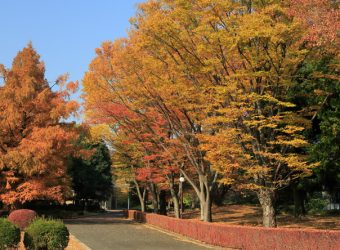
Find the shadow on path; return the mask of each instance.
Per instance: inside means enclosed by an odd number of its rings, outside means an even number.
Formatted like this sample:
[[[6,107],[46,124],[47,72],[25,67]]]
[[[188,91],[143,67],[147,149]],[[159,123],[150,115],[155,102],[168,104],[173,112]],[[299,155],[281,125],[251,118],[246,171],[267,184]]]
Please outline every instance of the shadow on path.
[[[109,224],[140,224],[133,221],[125,219],[125,216],[123,211],[110,211],[105,213],[96,215],[88,216],[81,217],[73,219],[66,219],[63,221],[67,224],[72,225],[78,225],[80,224],[85,225],[96,224],[100,225]]]

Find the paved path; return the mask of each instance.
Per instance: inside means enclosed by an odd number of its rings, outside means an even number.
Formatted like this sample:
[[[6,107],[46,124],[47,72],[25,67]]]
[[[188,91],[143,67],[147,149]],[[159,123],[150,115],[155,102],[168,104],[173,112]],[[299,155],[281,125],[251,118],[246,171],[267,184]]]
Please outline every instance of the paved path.
[[[149,227],[146,225],[130,221],[123,218],[123,214],[120,212],[111,212],[97,216],[76,219],[68,220],[64,220],[71,233],[90,248],[93,250],[109,250],[114,249],[123,250],[127,249],[132,250],[160,250],[164,249],[185,250],[192,250],[209,249],[209,248],[169,234],[160,231]]]

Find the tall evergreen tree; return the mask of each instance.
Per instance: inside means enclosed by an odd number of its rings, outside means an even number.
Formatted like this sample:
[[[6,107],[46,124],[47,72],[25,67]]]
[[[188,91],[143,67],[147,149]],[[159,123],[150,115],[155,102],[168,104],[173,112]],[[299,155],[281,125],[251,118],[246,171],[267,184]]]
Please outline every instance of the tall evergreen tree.
[[[75,199],[78,201],[83,199],[86,200],[91,199],[99,201],[107,200],[112,192],[112,183],[111,162],[110,155],[109,151],[107,147],[104,143],[87,143],[85,148],[92,151],[92,155],[89,157],[77,157],[72,159],[69,164],[68,171],[72,180],[72,187],[75,193]]]

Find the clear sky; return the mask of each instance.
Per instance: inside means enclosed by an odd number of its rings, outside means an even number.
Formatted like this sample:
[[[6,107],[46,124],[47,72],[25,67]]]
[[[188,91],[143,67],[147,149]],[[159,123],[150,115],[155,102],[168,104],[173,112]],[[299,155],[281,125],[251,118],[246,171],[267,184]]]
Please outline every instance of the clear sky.
[[[81,80],[91,60],[94,56],[94,50],[104,41],[126,36],[126,32],[129,27],[129,18],[135,14],[136,5],[143,0],[32,0],[28,1],[24,0],[0,0],[0,62],[8,68],[11,64],[12,60],[16,53],[20,50],[31,40],[34,47],[40,55],[46,66],[46,76],[48,81],[52,82],[61,74],[69,72],[71,80]]]

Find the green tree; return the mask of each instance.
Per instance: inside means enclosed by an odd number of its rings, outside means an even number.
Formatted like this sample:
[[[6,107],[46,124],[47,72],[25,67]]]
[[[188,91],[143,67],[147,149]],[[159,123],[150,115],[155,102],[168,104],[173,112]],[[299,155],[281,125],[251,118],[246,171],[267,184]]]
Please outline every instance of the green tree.
[[[69,165],[68,170],[70,176],[72,180],[72,187],[75,193],[75,197],[76,201],[83,200],[93,199],[98,201],[102,201],[108,198],[112,191],[112,183],[111,162],[109,150],[105,144],[102,142],[100,143],[86,143],[85,149],[94,151],[90,157],[80,157],[72,158]]]
[[[319,166],[314,169],[312,178],[314,183],[317,183],[320,189],[327,190],[332,196],[336,196],[336,188],[340,182],[340,166],[339,162],[340,158],[340,101],[339,97],[340,93],[340,84],[337,75],[337,60],[334,55],[330,54],[319,60],[315,60],[307,64],[302,68],[301,73],[305,75],[304,78],[305,80],[298,85],[300,88],[297,92],[296,98],[301,100],[299,105],[309,107],[316,107],[311,110],[306,110],[313,123],[313,129],[309,132],[308,136],[311,141],[310,153],[313,160],[319,162]],[[314,95],[310,94],[310,90],[314,90]]]

